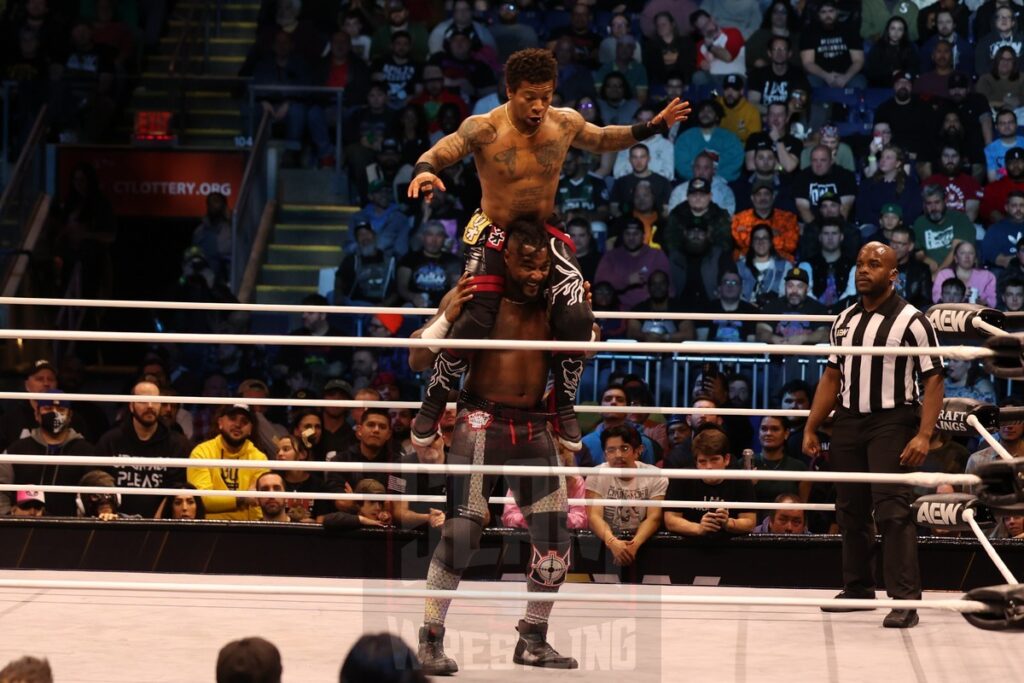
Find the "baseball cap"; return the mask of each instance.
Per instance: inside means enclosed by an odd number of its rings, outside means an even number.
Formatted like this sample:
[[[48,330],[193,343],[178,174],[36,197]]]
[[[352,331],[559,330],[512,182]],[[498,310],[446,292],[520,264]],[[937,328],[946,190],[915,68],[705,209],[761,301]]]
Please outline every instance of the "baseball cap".
[[[404,319],[402,315],[396,314],[379,313],[375,316],[380,322],[392,335],[396,334],[401,327]]]
[[[43,399],[38,401],[38,406],[42,407],[47,406],[55,406],[69,408],[72,406],[72,402],[56,395],[62,395],[65,393],[58,389],[51,389],[44,393],[46,393],[55,395],[52,399]]]
[[[687,190],[687,195],[698,193],[710,194],[711,192],[710,187],[707,181],[701,178],[695,178],[690,181]]]
[[[724,80],[723,88],[730,88],[742,90],[744,86],[744,81],[742,76],[738,74],[729,74]]]
[[[967,74],[960,72],[952,72],[948,78],[948,88],[970,88],[970,79]]]
[[[630,229],[635,229],[643,231],[644,227],[643,223],[638,219],[630,215],[625,221],[623,227],[623,231]]]
[[[759,191],[763,189],[769,189],[774,195],[775,191],[775,187],[773,181],[769,180],[759,179],[752,184],[751,191],[751,195],[755,194]]]
[[[352,228],[353,234],[361,230],[369,230],[374,233],[373,225],[369,222],[364,220],[359,220],[361,221],[356,222]]]
[[[1020,147],[1014,147],[1007,151],[1005,158],[1006,161],[1013,160],[1019,160],[1024,159],[1024,150]]]
[[[31,365],[26,373],[26,377],[30,377],[42,370],[49,370],[56,373],[57,371],[54,365],[49,360],[44,359],[37,360]]]
[[[892,77],[892,82],[894,86],[896,82],[902,80],[906,80],[912,82],[915,80],[914,74],[908,71],[899,70],[893,72]]]
[[[241,382],[238,388],[238,395],[242,395],[247,391],[254,390],[258,390],[268,394],[270,393],[267,384],[262,380],[255,378],[250,378]]]
[[[893,214],[901,218],[903,214],[902,207],[898,203],[890,202],[883,205],[880,211],[880,215]]]
[[[381,190],[386,189],[386,183],[382,180],[378,179],[373,181],[369,183],[368,192],[373,193]]]
[[[227,416],[242,413],[246,415],[250,421],[253,421],[253,414],[249,406],[243,403],[238,403],[229,405],[223,407],[221,413],[222,416]]]
[[[45,496],[44,492],[27,490],[17,491],[16,500],[16,504],[20,506],[26,503],[33,502],[39,503],[40,505],[45,506]]]
[[[841,201],[839,197],[835,192],[831,191],[825,191],[819,198],[818,202],[819,206],[822,202],[828,201],[836,203],[841,205]]]
[[[799,267],[794,267],[786,272],[785,281],[789,281],[794,280],[809,284],[809,278],[806,271]]]
[[[759,134],[755,136],[751,136],[754,151],[766,150],[775,151],[775,146],[770,137],[765,134]]]
[[[355,394],[350,384],[344,380],[335,378],[327,381],[324,387],[324,395],[334,392],[342,392],[350,398]]]
[[[392,138],[385,138],[381,143],[381,151],[399,152],[401,148],[399,143],[396,139]]]

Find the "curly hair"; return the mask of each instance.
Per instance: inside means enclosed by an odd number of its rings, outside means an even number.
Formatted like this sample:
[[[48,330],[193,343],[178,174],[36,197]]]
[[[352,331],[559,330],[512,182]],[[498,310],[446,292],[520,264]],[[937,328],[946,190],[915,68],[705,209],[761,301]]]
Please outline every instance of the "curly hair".
[[[551,51],[538,48],[530,48],[514,52],[507,60],[505,77],[508,88],[514,92],[524,82],[538,84],[557,81],[557,62]]]

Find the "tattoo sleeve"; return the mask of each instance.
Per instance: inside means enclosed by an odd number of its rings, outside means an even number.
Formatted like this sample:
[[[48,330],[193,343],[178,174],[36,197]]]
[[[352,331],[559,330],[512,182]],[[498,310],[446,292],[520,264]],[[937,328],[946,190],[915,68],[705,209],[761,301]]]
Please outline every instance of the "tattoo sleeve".
[[[458,162],[472,153],[475,149],[493,142],[498,135],[494,126],[481,117],[468,117],[455,132],[446,136],[439,141],[419,158],[418,162],[430,164],[439,171]]]
[[[585,122],[573,141],[572,146],[594,153],[600,153],[624,150],[629,148],[636,144],[637,140],[633,133],[631,126],[621,125],[612,125],[601,127]]]

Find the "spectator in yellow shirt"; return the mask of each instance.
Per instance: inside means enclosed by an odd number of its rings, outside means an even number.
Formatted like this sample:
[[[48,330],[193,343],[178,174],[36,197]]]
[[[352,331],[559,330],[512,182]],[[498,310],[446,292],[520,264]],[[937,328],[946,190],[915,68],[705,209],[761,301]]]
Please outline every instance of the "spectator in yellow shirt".
[[[719,126],[733,133],[745,144],[749,136],[762,130],[761,112],[758,107],[749,101],[744,95],[744,78],[737,74],[730,74],[724,78],[722,95],[717,101],[722,107],[724,115]]]
[[[255,447],[250,439],[254,423],[253,414],[246,404],[234,404],[223,407],[217,418],[218,436],[197,445],[189,457],[193,459],[210,459],[267,460],[267,456]],[[240,491],[255,490],[255,484],[260,475],[270,470],[263,468],[246,469],[240,468],[204,467],[188,467],[187,474],[188,482],[200,490]],[[255,499],[224,496],[203,496],[207,519],[246,520],[262,520],[261,510]]]

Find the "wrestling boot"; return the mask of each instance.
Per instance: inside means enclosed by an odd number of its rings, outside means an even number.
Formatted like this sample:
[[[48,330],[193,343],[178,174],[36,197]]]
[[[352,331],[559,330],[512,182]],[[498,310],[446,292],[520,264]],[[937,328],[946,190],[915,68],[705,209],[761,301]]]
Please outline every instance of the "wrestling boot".
[[[546,640],[548,624],[541,625],[531,624],[521,619],[516,626],[520,636],[514,652],[513,661],[517,664],[547,668],[572,669],[578,668],[578,662],[574,658],[560,655]]]
[[[454,674],[459,670],[455,661],[444,654],[443,639],[446,627],[435,625],[423,625],[419,631],[418,655],[424,674],[431,676],[445,676]]]
[[[429,446],[437,437],[439,424],[446,407],[450,390],[458,388],[460,379],[467,369],[468,364],[465,358],[459,357],[448,351],[443,351],[437,354],[430,379],[427,385],[421,406],[412,423],[410,437],[414,444],[420,446]]]
[[[559,442],[571,451],[576,452],[582,449],[582,436],[575,409],[577,392],[584,365],[584,358],[581,356],[558,354],[552,369],[553,379],[553,401],[556,418],[554,426]]]
[[[883,627],[888,628],[911,628],[917,625],[919,621],[917,610],[913,609],[892,609],[883,621]]]

